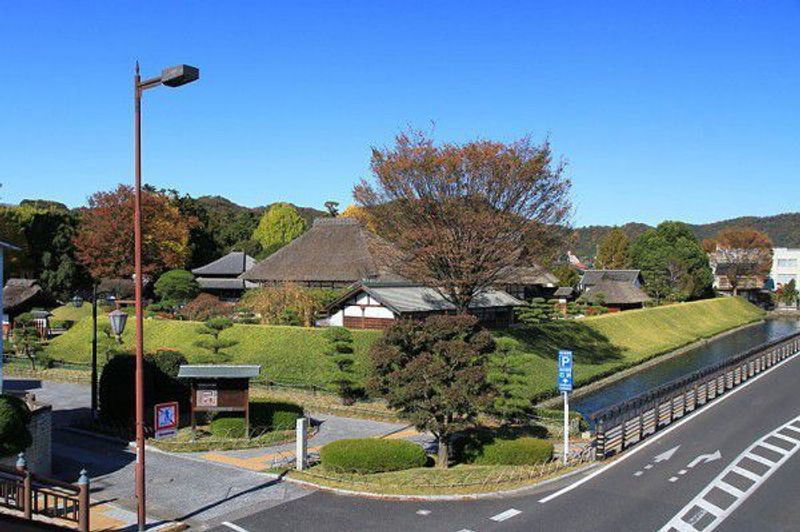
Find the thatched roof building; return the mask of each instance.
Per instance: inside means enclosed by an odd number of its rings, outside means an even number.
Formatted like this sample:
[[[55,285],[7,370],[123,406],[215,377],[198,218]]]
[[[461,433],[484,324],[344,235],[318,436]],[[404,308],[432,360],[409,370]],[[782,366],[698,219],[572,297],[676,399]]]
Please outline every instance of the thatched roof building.
[[[341,217],[337,218],[317,218],[309,230],[241,275],[241,279],[262,285],[271,285],[291,282],[310,287],[343,288],[362,280],[402,280],[392,270],[392,264],[397,260],[398,252],[392,245],[362,227],[356,219]]]
[[[53,305],[53,300],[42,288],[35,279],[31,279],[9,278],[3,289],[3,312],[13,318],[15,316],[31,310],[36,307],[43,307]]]
[[[600,303],[612,310],[623,310],[633,308],[641,308],[650,298],[642,289],[643,281],[640,270],[587,270],[582,277],[578,287],[582,294],[581,298],[590,303]]]

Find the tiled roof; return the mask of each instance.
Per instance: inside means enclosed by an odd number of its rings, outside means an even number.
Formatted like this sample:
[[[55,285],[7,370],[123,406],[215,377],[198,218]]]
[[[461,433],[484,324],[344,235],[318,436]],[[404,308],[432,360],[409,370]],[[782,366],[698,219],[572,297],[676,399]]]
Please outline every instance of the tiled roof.
[[[181,365],[179,369],[178,378],[211,378],[226,379],[255,378],[259,376],[261,366],[257,365]]]
[[[236,277],[247,271],[256,264],[256,260],[245,253],[240,251],[234,251],[204,266],[193,269],[191,273],[202,276],[213,275]]]

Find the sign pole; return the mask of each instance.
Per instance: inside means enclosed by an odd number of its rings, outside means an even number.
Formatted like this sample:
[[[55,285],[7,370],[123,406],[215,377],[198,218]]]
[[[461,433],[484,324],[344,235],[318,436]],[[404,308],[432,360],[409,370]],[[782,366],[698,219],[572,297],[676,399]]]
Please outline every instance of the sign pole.
[[[568,392],[564,390],[563,394],[564,404],[564,424],[563,461],[566,466],[568,461],[569,447],[569,411]]]

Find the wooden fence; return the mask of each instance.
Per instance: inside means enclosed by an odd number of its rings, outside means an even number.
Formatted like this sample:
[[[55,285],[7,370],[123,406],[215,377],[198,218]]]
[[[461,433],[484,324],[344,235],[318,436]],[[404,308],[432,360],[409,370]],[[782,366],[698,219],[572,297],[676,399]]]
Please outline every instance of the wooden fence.
[[[89,494],[89,480],[86,471],[81,471],[81,475],[76,485],[44,477],[31,473],[27,468],[24,456],[21,452],[15,467],[0,466],[0,506],[21,512],[25,519],[32,520],[36,515],[60,519],[73,523],[80,532],[88,532],[90,507]]]
[[[800,352],[800,332],[791,336],[763,344],[710,367],[704,368],[692,374],[594,414],[590,418],[595,424],[595,443],[598,459],[606,458],[624,450],[729,391],[776,364]]]

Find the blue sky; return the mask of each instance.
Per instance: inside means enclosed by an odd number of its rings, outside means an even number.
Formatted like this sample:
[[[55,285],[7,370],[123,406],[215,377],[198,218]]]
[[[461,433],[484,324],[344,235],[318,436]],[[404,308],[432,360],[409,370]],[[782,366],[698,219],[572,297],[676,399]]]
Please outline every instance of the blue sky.
[[[568,172],[574,182],[575,225],[656,222],[669,218],[701,223],[741,215],[797,211],[800,188],[800,2],[678,2],[381,2],[7,2],[0,18],[0,110],[0,199],[6,203],[39,196],[81,206],[92,192],[132,180],[131,76],[135,59],[141,60],[144,75],[154,75],[164,66],[185,62],[201,67],[201,82],[184,88],[148,91],[144,107],[144,181],[195,195],[218,194],[250,207],[282,200],[319,208],[329,198],[348,205],[354,181],[368,175],[369,146],[385,146],[404,127],[434,128],[441,140],[550,138],[556,153],[569,160]]]

